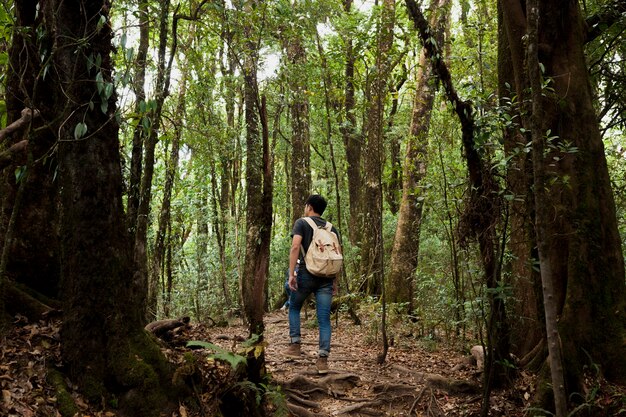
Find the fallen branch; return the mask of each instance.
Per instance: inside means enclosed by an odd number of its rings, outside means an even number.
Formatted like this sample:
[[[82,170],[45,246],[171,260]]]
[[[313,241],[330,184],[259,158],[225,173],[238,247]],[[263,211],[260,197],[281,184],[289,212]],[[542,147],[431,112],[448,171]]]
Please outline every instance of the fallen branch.
[[[18,131],[23,129],[31,120],[40,116],[39,110],[35,110],[28,108],[22,110],[20,119],[18,119],[5,128],[0,131],[0,142],[9,136]]]

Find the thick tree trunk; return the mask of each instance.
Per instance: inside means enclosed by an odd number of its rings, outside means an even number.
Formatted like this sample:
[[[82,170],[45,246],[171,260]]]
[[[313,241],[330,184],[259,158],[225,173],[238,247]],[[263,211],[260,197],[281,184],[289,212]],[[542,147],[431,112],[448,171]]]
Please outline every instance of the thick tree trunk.
[[[418,264],[420,231],[423,201],[423,194],[421,190],[421,181],[426,174],[427,162],[428,132],[436,88],[436,80],[426,55],[426,51],[422,49],[420,53],[416,81],[416,87],[410,129],[406,147],[406,153],[403,170],[403,179],[402,196],[396,232],[391,252],[388,297],[391,302],[402,302],[409,303],[409,311],[413,310],[413,275]],[[430,24],[435,30],[434,39],[442,46],[445,31],[449,20],[449,0],[432,0]]]
[[[57,162],[53,150],[56,141],[54,127],[35,130],[45,124],[56,125],[49,113],[55,106],[51,91],[55,87],[50,78],[42,79],[36,76],[44,70],[40,50],[49,50],[48,44],[51,40],[46,36],[38,36],[37,32],[42,24],[41,16],[37,14],[38,1],[27,0],[14,3],[16,26],[12,33],[12,42],[9,52],[9,66],[11,70],[7,71],[6,88],[7,122],[9,126],[14,122],[22,119],[22,112],[25,108],[37,110],[42,117],[30,119],[16,131],[0,139],[0,151],[6,159],[0,172],[0,253],[6,253],[3,279],[13,280],[26,285],[50,297],[57,297],[60,273],[58,235],[58,216],[57,183],[54,179]],[[21,165],[21,179],[16,181],[16,172]],[[12,232],[7,235],[9,223],[13,216]],[[18,200],[16,202],[17,190],[21,189]]]
[[[547,248],[542,255],[551,266],[557,315],[560,315],[559,329],[566,373],[566,393],[580,392],[583,387],[583,368],[590,360],[597,364],[611,381],[626,382],[625,308],[624,264],[617,226],[614,203],[605,156],[583,51],[585,37],[578,2],[572,1],[563,2],[551,0],[540,4],[539,14],[540,24],[538,32],[539,61],[545,69],[543,77],[550,82],[550,90],[543,89],[541,108],[542,112],[540,131],[544,136],[545,156],[541,162],[546,172],[546,201],[548,218],[535,219],[546,226],[545,243]],[[527,31],[524,4],[516,0],[502,0],[505,27],[514,62],[521,62],[524,52],[524,44],[521,36]],[[522,93],[528,86],[523,77],[525,68],[515,66],[516,89]]]
[[[61,186],[61,228],[63,308],[64,316],[61,332],[63,361],[72,379],[91,402],[116,397],[125,415],[151,416],[163,411],[167,401],[167,385],[171,375],[158,348],[143,330],[141,307],[129,289],[132,268],[131,245],[125,226],[122,198],[122,182],[117,125],[115,115],[116,96],[114,90],[108,96],[107,89],[96,90],[98,75],[108,84],[112,82],[111,42],[112,33],[109,25],[97,26],[101,16],[106,18],[110,5],[106,0],[81,1],[78,7],[59,0],[45,3],[44,13],[48,22],[56,22],[57,26],[48,28],[55,36],[54,65],[60,78],[55,96],[59,104],[56,116],[65,122],[59,131],[59,180]],[[88,52],[102,56],[102,65],[96,68],[88,65]],[[75,50],[76,41],[89,39],[86,49]],[[91,109],[87,104],[93,99],[96,105]]]
[[[369,230],[363,236],[361,275],[367,279],[366,286],[367,293],[371,295],[381,295],[383,272],[383,255],[384,257],[382,234],[382,201],[383,127],[384,109],[386,97],[388,90],[388,79],[391,68],[389,57],[393,43],[393,33],[395,22],[395,0],[383,0],[376,56],[376,68],[372,88],[372,99],[368,109],[368,123],[367,130],[368,138],[365,157],[365,177],[363,207],[365,215],[365,230]]]

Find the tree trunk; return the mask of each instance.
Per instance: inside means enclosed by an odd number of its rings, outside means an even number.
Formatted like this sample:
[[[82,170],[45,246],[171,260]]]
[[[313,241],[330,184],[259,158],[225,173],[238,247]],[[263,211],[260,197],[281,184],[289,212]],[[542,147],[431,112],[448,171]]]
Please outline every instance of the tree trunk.
[[[12,32],[13,40],[8,52],[11,71],[7,71],[6,87],[7,125],[23,118],[21,112],[26,108],[30,114],[34,108],[42,117],[32,117],[17,131],[0,139],[0,152],[10,152],[9,158],[0,171],[0,252],[7,254],[3,278],[24,284],[49,297],[58,297],[60,270],[59,264],[57,183],[54,179],[57,163],[56,156],[52,151],[56,142],[55,128],[37,129],[46,124],[59,125],[49,114],[55,107],[52,91],[55,87],[50,78],[43,79],[36,76],[43,72],[41,50],[49,50],[47,36],[39,37],[37,33],[43,23],[37,11],[38,2],[29,0],[15,3],[16,26]],[[20,181],[16,179],[16,172],[21,172]],[[13,217],[12,232],[8,228]],[[18,188],[22,190],[17,199]]]
[[[402,302],[409,303],[409,311],[413,311],[413,276],[418,264],[419,244],[423,201],[423,197],[421,181],[426,174],[429,124],[436,91],[436,80],[426,55],[426,51],[422,49],[420,53],[416,81],[416,87],[410,129],[406,147],[406,153],[402,177],[403,179],[402,196],[396,231],[391,254],[388,293],[389,300],[395,303]],[[434,37],[438,44],[443,44],[444,35],[449,19],[449,0],[433,0],[431,7],[430,25],[435,29]]]
[[[542,90],[540,130],[546,151],[542,159],[532,164],[540,163],[545,171],[545,181],[535,177],[546,189],[546,209],[536,213],[536,223],[546,225],[545,236],[538,236],[538,245],[546,245],[541,257],[549,263],[552,272],[555,297],[556,313],[560,316],[559,329],[563,354],[567,394],[583,391],[583,368],[590,360],[599,366],[609,380],[622,383],[626,381],[625,306],[624,265],[615,212],[615,208],[598,121],[593,105],[593,99],[583,49],[585,33],[578,3],[574,1],[563,2],[551,0],[541,3],[539,11],[540,24],[538,29],[539,61],[545,69],[543,77],[551,88]],[[523,62],[525,46],[520,35],[526,34],[526,17],[524,4],[516,0],[502,0],[504,24],[515,65],[516,90],[521,98],[528,87]],[[526,118],[525,127],[530,127]]]
[[[366,214],[364,230],[369,230],[363,235],[362,258],[361,272],[363,277],[367,279],[367,294],[380,296],[383,276],[383,258],[384,254],[382,236],[382,175],[383,153],[383,122],[385,101],[388,90],[387,86],[389,73],[392,69],[388,59],[393,43],[393,33],[395,22],[395,0],[384,0],[382,10],[376,57],[376,68],[372,88],[372,98],[368,111],[368,124],[367,128],[368,140],[366,148],[365,163],[364,210]]]
[[[242,298],[250,335],[255,334],[262,338],[264,327],[263,319],[264,309],[264,290],[269,268],[269,247],[271,232],[272,194],[271,174],[268,179],[269,150],[266,116],[261,110],[257,80],[258,49],[250,26],[246,25],[244,31],[247,37],[246,48],[243,65],[245,118],[246,124],[246,179],[247,189],[246,228],[247,232],[244,270],[241,278]],[[244,4],[244,10],[249,14],[257,1],[251,1]],[[263,124],[261,133],[259,126],[259,114]]]
[[[354,245],[360,245],[362,236],[363,223],[362,204],[363,179],[362,172],[362,155],[363,141],[361,136],[357,134],[357,121],[355,111],[355,89],[354,84],[356,56],[353,45],[352,32],[345,37],[346,49],[345,76],[345,106],[344,110],[345,120],[341,128],[345,150],[347,165],[350,219],[350,226],[347,231],[350,242]],[[350,14],[352,6],[352,0],[344,0],[344,13]]]
[[[161,121],[164,102],[169,93],[170,78],[173,59],[176,53],[176,32],[172,32],[173,46],[167,51],[167,46],[169,38],[168,24],[169,20],[170,0],[164,0],[161,6],[158,61],[155,97],[153,108],[149,113],[149,123],[145,145],[144,161],[140,189],[140,198],[137,213],[136,230],[134,242],[134,256],[135,270],[133,278],[133,285],[138,299],[147,307],[146,301],[148,297],[149,281],[147,243],[147,235],[149,223],[152,189],[152,183],[154,172],[155,152]],[[147,322],[154,317],[154,312],[146,311]],[[166,52],[170,54],[168,63],[166,61]],[[173,27],[176,27],[176,19],[174,19]]]
[[[132,235],[136,232],[138,218],[137,215],[140,200],[143,150],[145,139],[148,132],[149,122],[145,90],[145,81],[150,30],[149,24],[150,20],[148,2],[144,0],[137,0],[138,5],[139,23],[139,43],[135,65],[135,74],[134,78],[133,89],[135,96],[135,103],[134,112],[137,116],[133,133],[129,182],[127,204],[127,226]]]
[[[544,133],[542,129],[543,116],[542,79],[540,72],[538,49],[539,45],[538,40],[539,16],[537,0],[528,0],[527,7],[528,38],[527,43],[527,67],[531,92],[532,107],[530,119],[530,124],[532,135],[532,147],[535,197],[536,229],[543,295],[546,329],[546,337],[549,354],[549,362],[556,417],[565,417],[567,413],[567,398],[564,379],[563,359],[558,327],[557,306],[555,302],[551,259],[546,255],[549,251],[549,220],[552,213],[547,196],[548,170],[544,158],[545,152]]]
[[[109,25],[97,26],[101,16],[106,17],[111,3],[101,0],[80,1],[79,7],[58,0],[45,3],[43,12],[47,21],[58,25],[48,28],[48,33],[55,34],[52,65],[56,68],[58,90],[54,96],[58,103],[56,117],[64,122],[59,131],[59,181],[61,185],[61,229],[63,308],[64,318],[61,331],[62,341],[62,357],[71,378],[90,401],[98,402],[118,399],[121,412],[127,415],[155,416],[166,407],[170,372],[158,348],[143,330],[142,308],[128,288],[132,270],[131,245],[125,226],[122,198],[122,182],[117,124],[115,116],[117,98],[114,90],[105,87],[112,84],[111,40],[113,34]],[[102,56],[101,67],[90,67],[87,53]],[[76,50],[76,41],[88,39],[85,49]],[[101,90],[96,88],[99,76],[105,85]],[[87,104],[93,100],[96,105],[91,109]]]
[[[154,274],[150,280],[148,295],[148,309],[153,311],[155,316],[157,311],[158,289],[158,283],[164,279],[164,259],[166,250],[165,243],[167,230],[171,227],[171,201],[174,184],[178,173],[180,147],[183,125],[180,123],[174,126],[174,134],[172,140],[172,146],[169,161],[166,166],[165,183],[163,191],[163,200],[159,214],[158,225],[155,244],[152,270]],[[183,66],[181,74],[181,82],[178,99],[178,103],[175,114],[181,120],[185,120],[186,107],[185,103],[188,72],[188,66]]]
[[[490,394],[492,387],[510,383],[511,368],[507,366],[509,359],[509,332],[504,300],[500,293],[501,265],[502,252],[498,250],[498,241],[496,237],[496,229],[499,219],[499,190],[498,185],[488,165],[485,161],[475,141],[475,136],[477,129],[474,119],[472,104],[467,101],[461,100],[453,84],[449,70],[443,60],[443,53],[438,44],[430,36],[431,30],[414,0],[406,0],[409,11],[434,70],[442,83],[448,99],[452,104],[461,123],[462,139],[470,184],[468,204],[459,227],[462,232],[461,240],[475,239],[478,243],[490,308],[487,324],[487,353],[485,362],[483,403],[481,413],[484,417],[488,414]]]
[[[533,178],[532,167],[532,155],[525,150],[530,139],[520,131],[521,109],[514,104],[512,97],[516,94],[515,89],[514,65],[522,65],[521,61],[514,63],[502,21],[502,6],[498,3],[498,16],[500,27],[498,34],[498,91],[501,105],[508,110],[511,120],[516,121],[505,127],[503,133],[505,155],[510,159],[506,174],[508,191],[513,197],[508,203],[509,211],[510,237],[508,247],[513,254],[507,267],[511,272],[508,282],[513,292],[509,306],[512,312],[510,316],[511,326],[511,351],[520,358],[531,352],[540,343],[545,332],[540,277],[532,263],[538,260],[534,227],[534,201],[532,187]]]
[[[309,105],[307,97],[308,84],[306,74],[307,57],[300,33],[290,33],[288,39],[284,40],[288,65],[288,72],[290,91],[291,126],[292,130],[291,142],[292,146],[291,159],[291,190],[292,212],[292,225],[302,214],[306,200],[311,191],[310,143],[309,122]]]

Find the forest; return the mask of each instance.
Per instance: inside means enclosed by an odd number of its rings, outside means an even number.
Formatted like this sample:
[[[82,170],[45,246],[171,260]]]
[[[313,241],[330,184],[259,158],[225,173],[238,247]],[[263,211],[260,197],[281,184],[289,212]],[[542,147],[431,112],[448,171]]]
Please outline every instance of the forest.
[[[623,248],[626,237],[626,0],[79,0],[1,0],[0,9],[0,415],[7,416],[403,416],[616,416],[626,414],[626,279]],[[308,196],[322,194],[329,203],[323,217],[339,230],[344,260],[332,304],[333,349],[328,377],[311,372],[318,329],[314,304],[303,307],[303,359],[289,360],[283,354],[289,343],[285,287],[294,223],[303,216]]]

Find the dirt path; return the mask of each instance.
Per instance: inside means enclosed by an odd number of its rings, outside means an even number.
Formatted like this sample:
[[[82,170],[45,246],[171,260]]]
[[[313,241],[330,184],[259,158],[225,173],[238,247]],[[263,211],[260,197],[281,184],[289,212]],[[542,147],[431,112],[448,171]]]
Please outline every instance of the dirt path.
[[[443,348],[432,351],[426,351],[414,337],[397,337],[383,366],[377,363],[377,355],[381,352],[380,344],[368,343],[373,337],[375,327],[367,323],[355,327],[347,318],[339,320],[338,327],[333,319],[332,351],[329,360],[330,372],[325,376],[317,375],[316,368],[318,331],[314,324],[314,314],[309,310],[307,321],[303,313],[302,326],[302,359],[293,360],[282,355],[288,345],[288,322],[286,312],[279,311],[268,314],[265,319],[266,327],[265,338],[268,344],[266,350],[267,369],[288,396],[291,412],[297,416],[337,416],[341,415],[364,416],[477,416],[480,406],[479,376],[475,367],[467,366],[459,371],[458,366],[464,359],[462,355]],[[512,416],[522,415],[522,404],[516,405],[505,399],[509,397],[510,393],[495,394],[492,399],[492,416]],[[233,336],[246,336],[246,328],[237,324],[221,331],[230,336],[223,346],[227,348]]]

